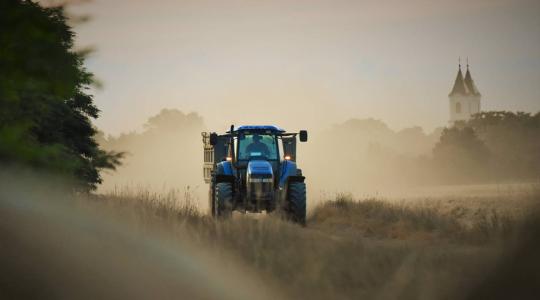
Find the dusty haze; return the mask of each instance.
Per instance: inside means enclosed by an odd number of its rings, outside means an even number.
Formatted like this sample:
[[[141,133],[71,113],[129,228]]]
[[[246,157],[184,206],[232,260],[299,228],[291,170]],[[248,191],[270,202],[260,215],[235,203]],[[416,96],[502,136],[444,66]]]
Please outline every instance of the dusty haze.
[[[468,1],[438,2],[417,0],[413,1],[282,1],[170,1],[95,0],[87,4],[70,7],[73,12],[91,15],[92,21],[75,27],[79,46],[93,46],[96,50],[84,64],[104,82],[104,89],[95,93],[96,104],[103,111],[96,123],[101,130],[115,135],[133,130],[140,130],[147,118],[158,113],[163,108],[176,108],[186,112],[195,111],[204,116],[207,127],[218,130],[231,124],[274,123],[291,130],[302,129],[321,130],[351,118],[373,118],[383,120],[395,130],[421,125],[429,134],[434,128],[448,124],[448,95],[456,74],[458,57],[469,58],[473,76],[482,95],[483,110],[540,111],[540,64],[540,35],[539,2],[532,0]]]
[[[396,131],[392,130],[383,121],[371,119],[358,120],[354,119],[321,131],[310,131],[310,141],[298,144],[298,163],[307,177],[310,201],[316,202],[330,195],[337,193],[349,192],[359,195],[371,195],[388,196],[390,191],[422,185],[426,178],[412,172],[417,171],[417,158],[422,155],[429,156],[434,145],[439,138],[440,129],[428,134],[418,127]],[[107,150],[126,151],[126,155],[123,165],[115,172],[106,173],[100,191],[106,191],[128,189],[139,189],[165,193],[173,189],[192,193],[201,207],[205,208],[208,185],[202,181],[202,170],[203,152],[200,132],[209,130],[201,116],[195,113],[188,114],[172,109],[165,109],[159,114],[150,118],[140,133],[135,132],[114,136],[99,135],[99,141]],[[401,169],[405,164],[413,165],[405,179]],[[223,133],[227,128],[213,128],[210,130]]]
[[[496,126],[482,121],[485,127],[475,127],[478,132],[467,136],[458,128],[445,129],[440,128],[428,133],[419,126],[397,130],[388,127],[384,121],[373,119],[350,119],[322,130],[310,130],[308,143],[299,143],[297,161],[306,177],[308,189],[308,207],[313,207],[317,202],[345,193],[366,197],[380,197],[396,199],[457,195],[475,195],[477,190],[484,190],[496,195],[507,191],[522,190],[525,185],[538,183],[538,150],[540,146],[537,139],[539,114],[518,121],[511,121],[514,116]],[[142,132],[133,132],[115,136],[100,134],[97,141],[107,150],[126,151],[126,157],[117,172],[107,172],[99,192],[137,190],[167,193],[171,190],[189,195],[202,208],[206,208],[208,185],[202,181],[202,163],[203,157],[201,131],[208,130],[223,133],[227,128],[207,128],[204,117],[196,113],[185,113],[175,109],[166,109],[148,119]]]
[[[98,49],[84,63],[105,85],[91,92],[101,113],[96,122],[95,145],[88,111],[61,118],[76,104],[89,105],[91,99],[77,93],[45,107],[55,113],[31,123],[26,117],[42,116],[41,100],[49,99],[49,92],[30,94],[38,106],[28,105],[25,97],[40,81],[20,80],[21,98],[14,111],[30,109],[0,137],[8,137],[7,157],[0,166],[0,299],[161,299],[174,298],[203,299],[536,299],[540,293],[540,180],[540,1],[455,1],[441,4],[422,0],[405,1],[302,0],[298,1],[122,0],[97,0],[67,7],[74,15],[89,15],[93,20],[75,25],[78,48],[90,45]],[[203,182],[203,131],[223,133],[232,125],[277,125],[291,132],[308,129],[309,142],[297,144],[297,161],[307,179],[307,213],[305,226],[285,220],[280,209],[270,214],[233,214],[229,219],[208,215],[208,185]],[[456,73],[458,56],[470,58],[472,73],[482,94],[482,111],[469,121],[448,126],[448,94]],[[42,55],[46,78],[58,66]],[[104,181],[95,191],[80,184],[99,182],[101,173]],[[118,151],[125,153],[120,165],[114,170]],[[21,57],[30,74],[36,65]],[[18,33],[11,38],[16,46],[20,42]],[[19,131],[27,126],[44,131]],[[18,89],[7,89],[8,95],[20,93]],[[12,74],[19,75],[19,65],[14,65]],[[47,139],[59,135],[70,139]]]

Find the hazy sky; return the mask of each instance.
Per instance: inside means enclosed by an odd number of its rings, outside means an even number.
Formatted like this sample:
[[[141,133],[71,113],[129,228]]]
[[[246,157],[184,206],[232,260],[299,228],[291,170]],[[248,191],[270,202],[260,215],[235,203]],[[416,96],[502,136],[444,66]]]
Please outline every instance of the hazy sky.
[[[274,123],[290,129],[319,128],[351,118],[371,117],[383,120],[395,129],[416,125],[422,126],[428,130],[448,123],[448,95],[456,74],[458,56],[469,57],[473,78],[482,94],[483,110],[519,110],[533,112],[540,111],[540,1],[338,1],[334,0],[294,1],[176,1],[96,0],[88,4],[72,7],[73,12],[91,14],[93,20],[76,28],[79,44],[95,46],[97,50],[87,62],[87,66],[104,82],[104,89],[95,93],[95,100],[102,112],[97,126],[112,134],[141,128],[146,119],[163,108],[177,108],[186,112],[195,111],[202,114],[211,130],[223,131],[229,123]]]

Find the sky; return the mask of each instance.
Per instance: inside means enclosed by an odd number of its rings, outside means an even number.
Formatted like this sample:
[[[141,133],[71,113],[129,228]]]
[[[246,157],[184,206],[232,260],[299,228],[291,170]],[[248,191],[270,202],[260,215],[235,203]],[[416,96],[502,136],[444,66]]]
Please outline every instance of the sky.
[[[213,1],[201,0],[189,1],[95,0],[88,3],[69,7],[72,13],[90,15],[92,21],[75,26],[78,47],[92,46],[97,50],[86,60],[86,67],[104,83],[102,90],[91,90],[102,113],[95,125],[110,135],[141,129],[147,118],[158,113],[162,108],[173,108],[201,114],[210,130],[222,132],[231,124],[275,124],[291,130],[304,129],[321,129],[351,118],[379,118],[395,130],[420,125],[428,132],[449,122],[448,96],[457,72],[458,56],[462,58],[463,69],[468,56],[473,78],[482,95],[482,110],[540,111],[540,1],[517,0],[513,1],[488,0],[470,1],[349,1],[341,0],[281,1]]]

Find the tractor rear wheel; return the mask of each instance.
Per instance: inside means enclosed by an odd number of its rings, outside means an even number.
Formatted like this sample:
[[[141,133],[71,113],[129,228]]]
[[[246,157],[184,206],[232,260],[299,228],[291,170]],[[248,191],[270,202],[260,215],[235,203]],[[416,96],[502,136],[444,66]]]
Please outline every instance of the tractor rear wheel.
[[[287,211],[289,219],[296,223],[303,225],[305,225],[306,221],[306,186],[304,182],[293,182],[289,183],[288,194],[288,207]]]
[[[213,183],[211,183],[209,188],[208,195],[208,205],[209,213],[213,218],[215,215],[215,202],[214,197],[215,187]]]
[[[215,202],[214,205],[214,216],[220,218],[227,218],[231,217],[232,213],[233,203],[233,193],[232,184],[228,182],[222,182],[216,184],[215,188],[214,197]]]

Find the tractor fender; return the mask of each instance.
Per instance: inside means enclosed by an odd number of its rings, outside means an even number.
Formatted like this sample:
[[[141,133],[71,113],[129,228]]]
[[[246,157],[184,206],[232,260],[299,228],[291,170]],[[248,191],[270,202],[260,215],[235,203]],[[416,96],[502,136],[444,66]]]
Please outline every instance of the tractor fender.
[[[233,170],[232,163],[228,161],[219,162],[216,166],[215,179],[215,183],[224,182],[229,182],[234,183],[235,179],[234,173]]]
[[[233,176],[234,175],[233,170],[232,163],[228,161],[224,161],[219,163],[216,165],[216,175],[229,175]]]
[[[305,177],[300,175],[299,177],[298,172],[298,171],[296,163],[288,160],[282,162],[280,175],[279,184],[280,189],[284,189],[289,181],[301,181],[303,182]]]

